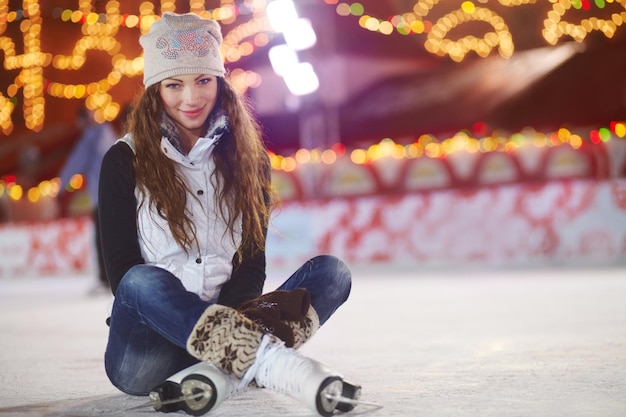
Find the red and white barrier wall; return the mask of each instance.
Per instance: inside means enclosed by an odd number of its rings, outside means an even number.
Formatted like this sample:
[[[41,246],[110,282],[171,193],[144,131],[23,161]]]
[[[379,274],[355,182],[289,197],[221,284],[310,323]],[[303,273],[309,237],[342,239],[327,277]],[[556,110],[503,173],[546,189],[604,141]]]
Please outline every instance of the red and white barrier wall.
[[[486,266],[530,266],[543,265],[626,264],[626,179],[610,180],[566,180],[535,184],[519,184],[467,190],[447,190],[391,196],[377,196],[348,199],[288,203],[274,221],[275,232],[269,242],[268,261],[277,264],[299,262],[316,253],[333,253],[352,263],[382,262],[421,267],[463,265]]]
[[[295,265],[317,254],[332,253],[353,264],[389,263],[420,267],[472,265],[477,266],[506,266],[626,264],[626,179],[598,180],[579,179],[554,181],[538,184],[514,184],[469,190],[446,190],[404,194],[331,199],[323,201],[299,201],[285,202],[274,218],[268,240],[268,265],[277,267]],[[17,223],[0,225],[0,277],[31,276],[82,273],[94,269],[93,225],[89,216],[70,219],[32,223]]]
[[[481,266],[511,266],[626,263],[626,140],[616,140],[608,143],[583,142],[577,149],[567,144],[552,146],[524,146],[512,152],[454,152],[442,158],[395,158],[390,156],[361,164],[352,163],[345,155],[331,165],[309,164],[289,172],[276,172],[274,176],[277,189],[286,204],[274,223],[278,234],[272,238],[268,253],[273,263],[299,262],[317,253],[333,253],[353,263],[381,262],[422,266],[476,265]]]
[[[269,266],[294,266],[317,254],[334,254],[353,264],[386,263],[419,267],[473,266],[604,265],[626,264],[626,140],[575,148],[568,145],[553,147],[527,147],[514,152],[456,153],[443,158],[383,158],[358,165],[344,155],[331,164],[302,164],[292,171],[274,170],[274,184],[284,203],[274,214],[268,238],[267,258]],[[84,215],[60,220],[22,221],[0,224],[0,277],[31,276],[83,273],[94,269],[94,229],[90,216]]]
[[[95,248],[93,223],[90,217],[85,216],[73,218],[35,222],[8,223],[0,225],[0,277],[14,277],[71,274],[88,272],[94,270],[95,260],[94,252]]]

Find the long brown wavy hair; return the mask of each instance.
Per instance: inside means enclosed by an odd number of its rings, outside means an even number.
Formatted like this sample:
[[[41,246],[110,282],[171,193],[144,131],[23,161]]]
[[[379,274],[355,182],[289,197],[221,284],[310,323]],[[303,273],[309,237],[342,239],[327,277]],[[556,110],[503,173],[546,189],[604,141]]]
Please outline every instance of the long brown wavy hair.
[[[216,169],[210,179],[216,190],[215,196],[216,204],[233,240],[236,223],[241,217],[243,230],[242,241],[237,252],[240,260],[244,250],[252,254],[257,250],[264,250],[271,206],[278,201],[271,187],[269,158],[261,138],[261,130],[250,110],[248,103],[235,90],[226,78],[218,77],[218,99],[216,105],[221,107],[228,119],[229,131],[220,140],[213,153]],[[160,128],[161,116],[164,110],[157,83],[148,87],[136,98],[128,118],[128,131],[133,135],[136,151],[135,165],[136,184],[149,198],[149,202],[168,223],[172,234],[177,243],[189,253],[197,242],[195,225],[186,209],[187,198],[194,197],[182,176],[178,173],[175,163],[163,154],[160,148],[162,134]]]

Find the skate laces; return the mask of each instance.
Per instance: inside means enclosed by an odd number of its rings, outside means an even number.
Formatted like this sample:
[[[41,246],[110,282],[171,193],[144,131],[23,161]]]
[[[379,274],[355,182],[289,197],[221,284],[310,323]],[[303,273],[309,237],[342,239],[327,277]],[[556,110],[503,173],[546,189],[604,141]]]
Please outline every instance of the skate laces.
[[[242,379],[241,385],[245,383],[246,386],[254,379],[257,385],[299,398],[305,384],[304,384],[313,367],[310,361],[298,353],[294,350],[286,348],[283,342],[276,339],[268,335],[264,335],[257,351],[257,357],[255,362],[248,370]]]

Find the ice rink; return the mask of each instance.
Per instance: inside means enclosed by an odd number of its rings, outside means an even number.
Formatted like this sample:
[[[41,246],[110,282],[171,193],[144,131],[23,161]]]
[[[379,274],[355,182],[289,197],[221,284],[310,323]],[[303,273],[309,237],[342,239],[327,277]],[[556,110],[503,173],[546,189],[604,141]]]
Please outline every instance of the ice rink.
[[[363,386],[363,399],[383,406],[379,409],[359,405],[351,414],[372,416],[541,417],[626,417],[626,268],[420,271],[381,266],[370,268],[354,268],[352,297],[301,351],[343,373],[346,378]],[[102,365],[107,333],[105,318],[110,296],[86,296],[94,281],[86,276],[0,280],[0,416],[159,416],[150,408],[128,411],[147,399],[123,395],[109,383]],[[227,401],[208,415],[233,417],[306,416],[314,415],[296,400],[265,390],[255,389]],[[266,289],[273,289],[288,272],[272,271]]]

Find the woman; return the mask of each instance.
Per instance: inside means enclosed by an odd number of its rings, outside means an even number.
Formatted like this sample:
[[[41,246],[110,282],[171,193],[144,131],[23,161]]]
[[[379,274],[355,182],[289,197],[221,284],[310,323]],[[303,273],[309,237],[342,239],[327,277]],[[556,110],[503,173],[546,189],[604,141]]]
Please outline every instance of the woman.
[[[350,400],[358,397],[358,388],[343,381],[340,376],[294,351],[349,297],[352,276],[345,263],[332,256],[317,256],[298,269],[277,291],[262,295],[265,278],[265,243],[271,204],[270,165],[257,125],[246,106],[225,77],[225,71],[219,51],[222,37],[218,23],[195,15],[167,13],[139,40],[144,50],[144,91],[135,101],[128,123],[129,132],[110,149],[103,160],[100,183],[100,225],[106,270],[115,298],[109,323],[110,331],[104,365],[111,382],[122,391],[134,395],[150,395],[159,411],[178,409],[197,415],[208,411],[228,396],[245,388],[250,382],[297,397],[323,416],[353,408]],[[173,405],[168,403],[180,397],[184,399]]]

